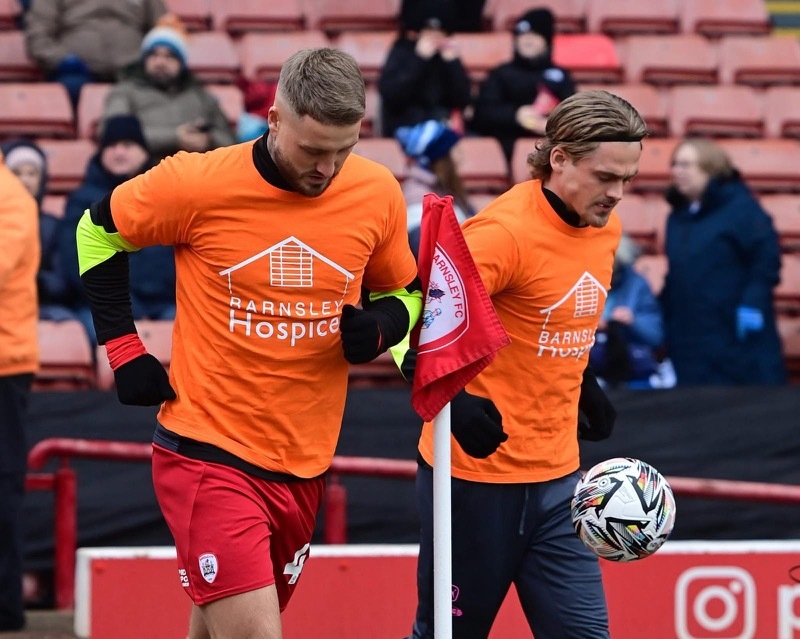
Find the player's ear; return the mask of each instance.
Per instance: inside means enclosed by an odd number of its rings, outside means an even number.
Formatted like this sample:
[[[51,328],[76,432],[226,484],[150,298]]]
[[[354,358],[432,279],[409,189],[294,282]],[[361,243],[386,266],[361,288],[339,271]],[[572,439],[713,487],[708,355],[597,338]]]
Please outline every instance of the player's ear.
[[[269,108],[268,113],[267,120],[270,132],[273,134],[279,129],[280,114],[278,105],[274,105]]]
[[[551,150],[550,157],[550,164],[553,172],[560,173],[569,159],[569,157],[561,146],[556,146]]]

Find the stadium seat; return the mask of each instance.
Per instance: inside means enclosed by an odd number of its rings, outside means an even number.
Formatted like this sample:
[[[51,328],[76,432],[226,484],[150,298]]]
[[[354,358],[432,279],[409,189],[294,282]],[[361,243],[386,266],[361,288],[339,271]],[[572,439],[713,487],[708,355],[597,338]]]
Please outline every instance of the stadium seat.
[[[754,90],[746,86],[736,86],[719,85],[715,86],[675,86],[670,89],[669,110],[670,135],[677,137],[693,136],[698,137],[761,137],[763,133],[763,107]]]
[[[211,15],[210,0],[166,0],[167,9],[172,13],[178,16],[188,31],[204,31],[211,28]]]
[[[722,83],[760,86],[780,84],[800,84],[800,43],[796,37],[771,37],[729,36],[721,39],[718,46],[720,68],[719,77]]]
[[[520,138],[516,140],[514,147],[510,164],[511,178],[512,183],[517,184],[531,179],[530,170],[527,163],[527,159],[530,153],[535,151],[535,146],[539,139],[533,137],[529,138]]]
[[[473,193],[475,194],[470,194],[469,199],[476,212],[480,211],[497,198],[499,194],[489,193]]]
[[[241,90],[236,86],[223,84],[219,85],[211,84],[207,84],[204,88],[217,99],[220,107],[231,125],[235,127],[238,120],[244,109],[244,99]]]
[[[764,93],[764,104],[765,132],[768,137],[800,138],[800,87],[788,87],[781,86],[768,88]]]
[[[714,45],[699,35],[670,35],[668,36],[630,36],[623,46],[626,78],[627,83],[673,84],[678,83],[717,83],[717,51]]]
[[[501,193],[508,189],[509,183],[508,166],[501,145],[495,137],[463,137],[453,150],[456,159],[459,174],[467,191],[474,192]]]
[[[82,87],[77,108],[77,133],[79,138],[94,140],[96,135],[98,123],[102,116],[104,109],[106,97],[112,86],[110,83],[88,83]]]
[[[72,137],[74,133],[72,108],[66,90],[61,83],[0,83],[0,137],[33,136]]]
[[[760,202],[762,206],[772,217],[779,239],[782,251],[788,253],[800,253],[800,195],[786,194],[769,194],[761,197]]]
[[[388,168],[396,178],[400,181],[404,180],[407,174],[407,159],[401,148],[399,143],[393,138],[361,138],[354,149],[355,153],[379,163]]]
[[[781,276],[781,280],[779,284],[775,289],[775,300],[776,312],[780,314],[794,316],[800,316],[800,255],[788,254],[782,255]]]
[[[655,254],[659,252],[659,241],[663,231],[658,227],[663,221],[652,216],[648,200],[652,199],[634,194],[626,194],[616,206],[615,211],[620,218],[623,232],[637,242],[644,254]]]
[[[670,180],[670,165],[672,153],[681,140],[674,138],[658,138],[654,139],[644,139],[643,148],[639,163],[639,172],[631,185],[633,191],[639,193],[654,192],[661,192],[669,186]]]
[[[307,31],[288,33],[247,33],[240,39],[239,46],[243,73],[248,79],[274,81],[278,79],[281,66],[291,55],[302,49],[324,47],[330,46],[330,42],[321,31],[307,30]]]
[[[588,4],[586,16],[587,30],[591,32],[602,32],[616,37],[633,34],[652,33],[677,33],[679,26],[678,13],[678,0],[660,0],[656,2],[643,2],[639,0],[588,0]]]
[[[18,29],[17,20],[21,13],[21,9],[18,0],[0,0],[0,30],[13,30]]]
[[[611,83],[620,82],[622,78],[622,67],[614,42],[609,36],[602,34],[557,34],[554,39],[553,48],[553,59],[556,65],[562,66],[570,71],[576,82],[604,82]]]
[[[366,104],[365,115],[361,127],[361,136],[366,137],[372,137],[381,135],[381,99],[377,87],[369,85],[366,88]]]
[[[96,151],[96,146],[92,141],[87,139],[65,140],[39,139],[37,143],[45,154],[47,159],[49,176],[48,185],[48,194],[68,194],[79,186],[83,179],[86,172],[87,164]]]
[[[41,207],[41,210],[55,217],[60,218],[64,217],[67,196],[63,195],[56,195],[48,194],[44,196]]]
[[[687,0],[682,3],[680,15],[681,19],[681,30],[686,34],[696,33],[712,38],[730,34],[768,34],[771,28],[768,14],[764,0]]]
[[[556,30],[560,33],[575,33],[585,31],[585,19],[587,0],[538,0],[533,3],[529,0],[487,0],[483,14],[489,17],[495,31],[510,31],[513,25],[518,18],[533,7],[545,7],[550,9],[556,17]]]
[[[393,43],[397,37],[397,32],[383,31],[381,32],[349,32],[343,33],[335,40],[335,46],[353,56],[358,63],[367,85],[373,85],[377,83],[385,61]]]
[[[34,379],[34,388],[38,390],[75,390],[93,388],[95,381],[95,374],[93,356],[93,350],[83,325],[76,320],[57,322],[39,320],[38,325],[38,341],[40,352],[40,368]]]
[[[189,43],[188,66],[201,82],[208,83],[233,83],[238,75],[240,67],[239,56],[232,40],[228,34],[218,31],[190,33]]]
[[[509,32],[487,32],[483,33],[458,33],[453,35],[452,39],[459,48],[461,60],[473,83],[482,81],[490,70],[501,64],[508,62],[513,58],[513,35]]]
[[[598,89],[605,90],[623,98],[636,108],[647,124],[649,135],[659,137],[666,136],[668,132],[667,119],[667,101],[658,88],[648,84],[621,84],[613,85],[591,84],[580,86],[581,90]]]
[[[32,81],[39,80],[41,76],[39,68],[28,58],[25,47],[25,37],[23,31],[0,32],[0,81],[7,82]]]
[[[266,2],[262,0],[238,0],[234,3],[230,0],[210,0],[210,9],[213,19],[214,29],[225,31],[234,36],[253,31],[284,31],[303,30],[305,23],[305,19],[303,13],[302,0],[282,0],[278,2]]]
[[[777,316],[777,326],[782,344],[782,349],[789,377],[791,383],[796,383],[800,382],[800,317],[795,317]]]
[[[304,0],[304,4],[307,28],[322,31],[328,34],[336,34],[348,31],[360,30],[365,31],[396,30],[398,26],[398,16],[400,12],[400,0]]]
[[[792,140],[779,140],[763,139],[761,140],[720,140],[719,144],[731,156],[733,163],[741,172],[748,185],[757,192],[800,192],[797,169],[800,164],[800,143]]]
[[[646,279],[653,293],[657,296],[662,290],[668,269],[667,257],[662,254],[657,254],[653,255],[643,255],[638,258],[634,264],[634,269]]]

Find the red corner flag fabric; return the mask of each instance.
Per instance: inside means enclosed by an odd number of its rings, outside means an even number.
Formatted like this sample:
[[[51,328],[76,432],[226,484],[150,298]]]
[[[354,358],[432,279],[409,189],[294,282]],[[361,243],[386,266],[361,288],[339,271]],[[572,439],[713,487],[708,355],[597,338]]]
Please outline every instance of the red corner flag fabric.
[[[493,360],[498,350],[511,342],[493,307],[467,246],[455,215],[452,196],[441,198],[429,193],[424,197],[418,265],[425,298],[422,317],[412,336],[412,343],[418,350],[411,400],[413,408],[425,421],[431,421],[461,389]]]

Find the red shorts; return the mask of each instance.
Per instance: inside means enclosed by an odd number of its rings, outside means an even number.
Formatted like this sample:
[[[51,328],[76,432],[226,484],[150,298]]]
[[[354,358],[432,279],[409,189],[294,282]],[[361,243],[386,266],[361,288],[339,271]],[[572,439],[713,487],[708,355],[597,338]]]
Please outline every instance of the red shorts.
[[[227,466],[195,460],[153,445],[153,476],[156,495],[176,545],[180,582],[196,605],[202,605],[218,599],[275,584],[281,611],[285,610],[308,555],[316,517],[325,489],[325,478],[284,482],[261,479]]]

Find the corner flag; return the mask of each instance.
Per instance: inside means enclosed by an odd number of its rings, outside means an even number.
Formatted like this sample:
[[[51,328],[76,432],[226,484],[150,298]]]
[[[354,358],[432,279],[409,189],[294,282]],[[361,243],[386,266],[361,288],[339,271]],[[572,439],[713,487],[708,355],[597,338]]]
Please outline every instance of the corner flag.
[[[453,209],[453,198],[427,194],[424,198],[418,263],[425,301],[421,320],[412,337],[412,344],[417,347],[417,359],[411,398],[412,406],[423,419],[430,422],[461,389],[493,360],[498,350],[511,342],[493,307],[467,246]]]

